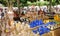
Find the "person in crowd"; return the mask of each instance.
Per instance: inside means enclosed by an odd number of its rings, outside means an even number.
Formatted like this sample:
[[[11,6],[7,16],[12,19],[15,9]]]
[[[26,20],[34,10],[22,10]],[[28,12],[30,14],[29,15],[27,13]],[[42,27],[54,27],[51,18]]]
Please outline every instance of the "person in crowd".
[[[1,17],[2,11],[4,9],[0,8],[0,20],[2,16]]]
[[[0,36],[1,36],[2,30],[1,31],[2,27],[0,23]]]

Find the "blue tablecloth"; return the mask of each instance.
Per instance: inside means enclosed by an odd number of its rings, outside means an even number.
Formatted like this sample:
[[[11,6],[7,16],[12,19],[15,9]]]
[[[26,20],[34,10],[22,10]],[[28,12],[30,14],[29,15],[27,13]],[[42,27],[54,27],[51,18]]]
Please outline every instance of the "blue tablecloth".
[[[33,28],[37,26],[38,26],[40,27],[36,29],[38,30],[31,30],[36,34],[38,31],[41,36],[43,34],[50,31],[51,30],[47,28],[45,24],[44,24],[42,19],[40,20],[35,20],[33,21],[29,24],[31,28]]]
[[[55,25],[57,23],[53,22],[49,22],[45,24],[47,25],[45,26],[51,25]]]
[[[29,23],[31,24],[29,24],[31,28],[33,28],[37,26],[42,25],[44,24],[42,20],[43,19],[39,20],[35,20],[31,22]]]

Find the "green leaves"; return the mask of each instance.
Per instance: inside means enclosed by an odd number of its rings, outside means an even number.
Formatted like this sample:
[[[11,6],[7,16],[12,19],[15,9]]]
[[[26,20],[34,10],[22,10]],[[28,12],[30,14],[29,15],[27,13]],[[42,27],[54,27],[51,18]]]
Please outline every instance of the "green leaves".
[[[27,4],[32,5],[32,4],[37,5],[38,3],[38,6],[48,5],[50,3],[46,1],[41,1],[43,2],[39,1],[38,2],[34,2],[32,3],[30,2]]]
[[[36,2],[38,0],[27,0],[31,2]]]
[[[28,6],[27,5],[27,0],[20,0],[20,7]]]
[[[37,5],[37,4],[41,6],[42,5],[48,5],[50,0],[46,0],[43,2],[38,1],[37,3],[37,0],[19,0],[20,2],[20,6],[24,6],[33,5],[31,4]],[[60,4],[60,0],[52,0],[52,4],[53,6],[59,4]],[[6,3],[7,5],[7,0],[0,0],[0,4],[1,3],[6,6],[7,6]],[[13,2],[14,6],[17,6],[17,0],[9,0]],[[29,2],[30,2],[30,3],[29,4]]]
[[[27,3],[27,0],[20,0],[20,3]]]

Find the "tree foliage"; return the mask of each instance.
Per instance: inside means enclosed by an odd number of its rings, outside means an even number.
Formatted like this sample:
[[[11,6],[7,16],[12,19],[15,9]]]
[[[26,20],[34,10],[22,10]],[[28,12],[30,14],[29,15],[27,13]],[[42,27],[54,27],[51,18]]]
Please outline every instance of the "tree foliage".
[[[19,0],[20,1],[20,6],[27,6],[29,4],[27,3],[28,1],[32,3],[34,3],[34,5],[37,0]],[[60,4],[60,0],[52,0],[52,5],[57,5],[57,4]],[[3,4],[4,6],[7,6],[7,3],[6,0],[0,0],[0,3]],[[14,6],[17,6],[17,1],[16,0],[11,0],[13,2]],[[50,0],[44,0],[49,2]],[[47,3],[43,4],[44,5]],[[40,3],[38,5],[40,5]],[[42,3],[42,2],[41,2]]]
[[[38,0],[27,0],[31,2],[36,2]]]
[[[31,2],[27,4],[32,5],[34,5],[32,4],[40,6],[47,5],[50,3],[46,1],[41,1],[43,2],[39,1],[37,2],[31,3]]]
[[[4,5],[5,7],[6,5],[7,4],[5,0],[0,0],[0,3]]]

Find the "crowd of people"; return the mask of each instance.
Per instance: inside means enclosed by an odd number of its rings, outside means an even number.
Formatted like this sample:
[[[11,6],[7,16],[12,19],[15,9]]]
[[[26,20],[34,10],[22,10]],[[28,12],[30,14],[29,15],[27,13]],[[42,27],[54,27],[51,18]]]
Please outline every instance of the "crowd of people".
[[[46,16],[46,13],[50,12],[48,10],[50,9],[45,6],[46,7],[33,6],[35,5],[28,7],[26,7],[22,8],[20,12],[20,15],[16,14],[19,12],[17,10],[19,9],[14,9],[11,11],[7,11],[9,10],[5,8],[4,11],[1,7],[0,10],[0,23],[1,21],[0,25],[1,29],[0,27],[0,35],[3,36],[40,36],[39,33],[35,34],[33,33],[31,27],[30,29],[29,23],[33,21],[34,20],[38,19],[38,20],[42,19],[46,19],[47,18],[48,20],[48,16]],[[56,11],[51,11],[54,12]],[[53,8],[53,10],[54,10],[54,9]],[[6,35],[3,35],[4,34]]]

